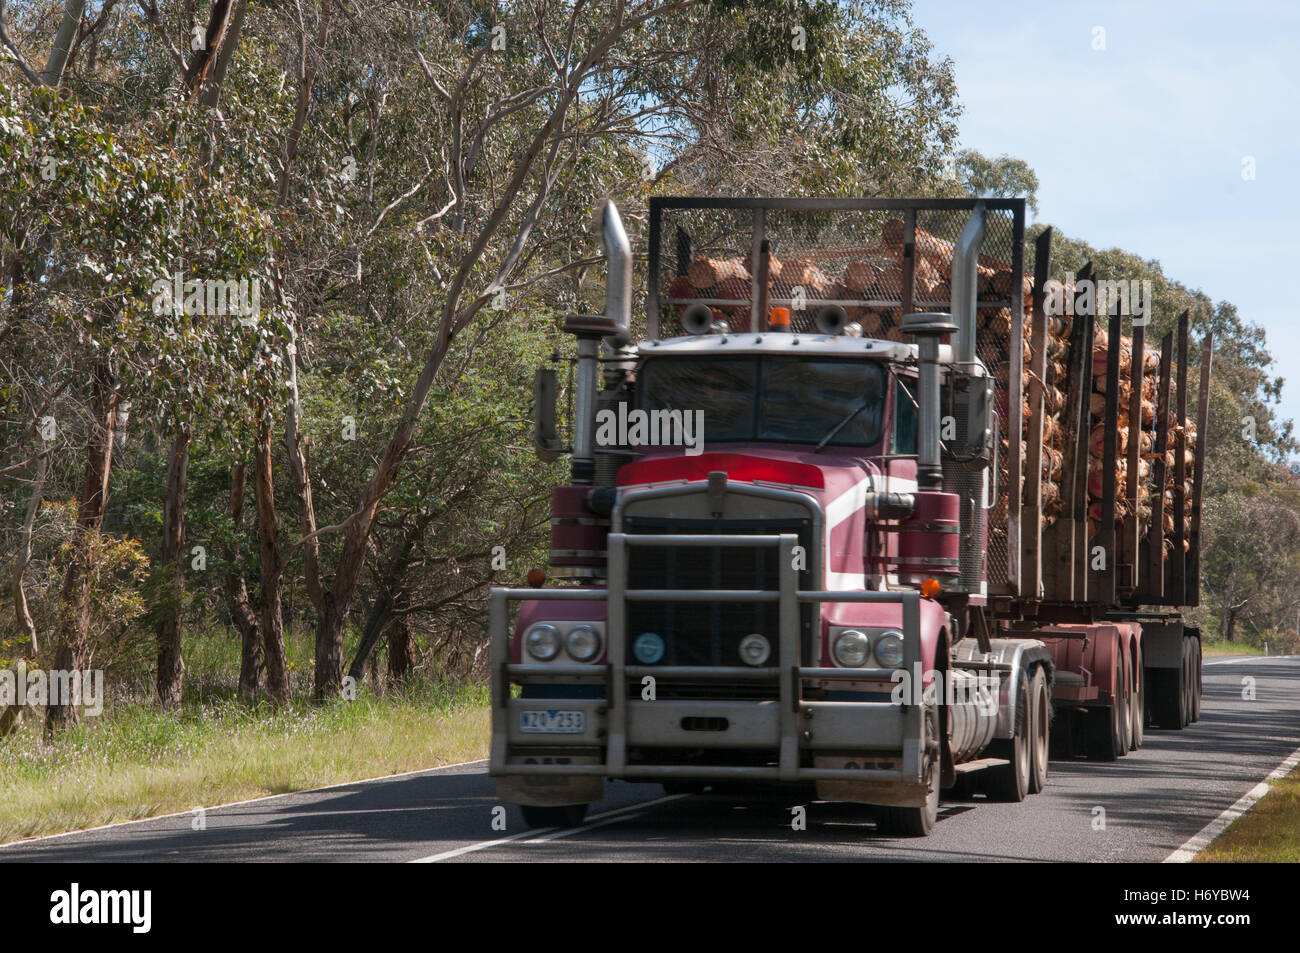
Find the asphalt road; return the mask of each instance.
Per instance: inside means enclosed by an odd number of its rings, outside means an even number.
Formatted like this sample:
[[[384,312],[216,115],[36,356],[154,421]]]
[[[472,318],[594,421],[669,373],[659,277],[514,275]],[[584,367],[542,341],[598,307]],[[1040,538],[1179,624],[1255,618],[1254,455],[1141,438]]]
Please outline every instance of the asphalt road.
[[[506,808],[504,831],[493,828],[494,789],[484,761],[207,809],[201,831],[189,813],[0,846],[0,861],[86,862],[117,861],[333,862],[434,860],[439,862],[614,861],[1161,861],[1210,823],[1300,746],[1300,658],[1207,659],[1201,721],[1182,732],[1148,730],[1143,748],[1112,764],[1053,760],[1047,790],[1019,804],[993,804],[980,797],[941,804],[940,821],[930,838],[912,839],[877,836],[869,808],[776,796],[747,799],[713,795],[665,797],[657,784],[610,783],[580,828],[528,831],[516,807]],[[806,830],[792,830],[792,807],[806,808]],[[1246,679],[1253,679],[1254,700],[1242,699]]]

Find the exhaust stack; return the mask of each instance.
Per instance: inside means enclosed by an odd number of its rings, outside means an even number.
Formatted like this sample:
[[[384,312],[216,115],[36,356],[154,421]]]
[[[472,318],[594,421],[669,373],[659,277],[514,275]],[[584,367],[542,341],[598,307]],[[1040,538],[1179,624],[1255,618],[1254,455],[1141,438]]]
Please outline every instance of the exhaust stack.
[[[960,365],[970,365],[976,360],[976,314],[978,266],[979,251],[985,231],[986,208],[983,201],[978,200],[955,245],[951,273],[951,304],[952,316],[957,326],[957,333],[954,341],[954,361]]]
[[[602,237],[607,258],[606,302],[604,315],[569,315],[563,329],[577,338],[577,363],[575,376],[574,433],[573,441],[572,484],[589,486],[595,479],[594,441],[598,391],[600,386],[600,355],[602,338],[606,344],[606,357],[614,356],[631,341],[630,326],[632,271],[631,247],[617,208],[612,200],[606,200],[602,220]]]
[[[611,344],[615,347],[623,347],[631,342],[630,326],[632,291],[632,256],[630,243],[615,203],[607,198],[603,213],[602,235],[607,261],[605,316],[612,320],[617,330],[612,336]]]

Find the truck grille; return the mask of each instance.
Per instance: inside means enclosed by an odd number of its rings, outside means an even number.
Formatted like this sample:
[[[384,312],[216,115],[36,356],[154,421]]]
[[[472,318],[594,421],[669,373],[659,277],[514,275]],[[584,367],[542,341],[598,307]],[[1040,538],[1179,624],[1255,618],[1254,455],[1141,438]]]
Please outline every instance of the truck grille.
[[[732,666],[744,664],[739,654],[739,643],[750,632],[767,636],[773,650],[766,666],[797,664],[798,660],[779,659],[779,607],[777,603],[669,602],[629,602],[627,608],[627,657],[633,665],[632,642],[641,632],[656,632],[664,638],[667,647],[661,664],[669,666]],[[778,549],[772,545],[746,549],[715,547],[634,546],[628,549],[628,589],[750,589],[775,590],[779,588]],[[807,553],[814,552],[810,520],[798,518],[743,520],[629,517],[624,520],[625,531],[634,534],[795,534]],[[807,658],[812,632],[812,605],[800,606],[802,655]],[[810,588],[809,571],[800,572],[800,588]]]

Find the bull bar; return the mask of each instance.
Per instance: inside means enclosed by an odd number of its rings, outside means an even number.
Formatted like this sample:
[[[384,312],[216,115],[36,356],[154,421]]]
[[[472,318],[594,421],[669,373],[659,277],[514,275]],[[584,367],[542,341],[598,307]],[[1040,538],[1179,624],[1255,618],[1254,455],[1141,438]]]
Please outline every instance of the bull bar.
[[[608,588],[490,589],[492,740],[489,772],[492,776],[581,775],[628,779],[736,779],[782,781],[868,781],[876,783],[924,784],[924,710],[916,701],[919,685],[898,705],[892,701],[819,701],[802,699],[804,681],[890,681],[899,669],[831,668],[800,665],[799,604],[831,602],[902,603],[903,669],[910,677],[921,659],[919,592],[799,590],[794,558],[797,535],[689,535],[609,533],[607,546]],[[685,602],[775,602],[779,604],[779,667],[627,665],[626,602],[639,600]],[[779,547],[778,590],[627,589],[627,547],[668,545],[686,547]],[[606,663],[510,663],[509,603],[513,601],[601,601],[606,600]],[[689,716],[724,716],[735,722],[746,747],[771,747],[777,754],[777,765],[628,764],[629,737],[634,745],[688,745],[679,722]],[[518,731],[518,712],[545,704],[547,699],[509,697],[511,681],[558,677],[592,680],[604,684],[604,698],[555,698],[565,708],[586,711],[581,735],[526,736]],[[646,676],[684,681],[728,679],[777,682],[778,700],[627,700],[627,681]],[[853,750],[897,752],[898,768],[809,767],[802,764],[804,752]],[[532,744],[552,751],[565,745],[605,749],[605,763],[511,763],[507,752]],[[713,747],[737,747],[733,740]]]

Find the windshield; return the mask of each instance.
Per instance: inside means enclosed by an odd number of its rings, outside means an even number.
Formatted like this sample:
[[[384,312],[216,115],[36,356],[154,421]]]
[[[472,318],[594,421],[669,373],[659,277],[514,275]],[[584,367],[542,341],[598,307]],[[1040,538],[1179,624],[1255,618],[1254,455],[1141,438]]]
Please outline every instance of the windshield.
[[[884,409],[884,373],[878,363],[776,356],[741,356],[733,357],[656,357],[646,362],[640,373],[641,408],[648,410],[702,410],[706,442],[751,440],[818,444],[839,425],[844,423],[828,442],[830,446],[871,446],[879,440]]]

